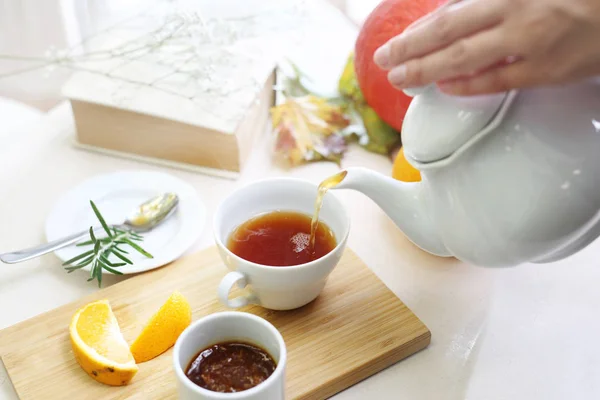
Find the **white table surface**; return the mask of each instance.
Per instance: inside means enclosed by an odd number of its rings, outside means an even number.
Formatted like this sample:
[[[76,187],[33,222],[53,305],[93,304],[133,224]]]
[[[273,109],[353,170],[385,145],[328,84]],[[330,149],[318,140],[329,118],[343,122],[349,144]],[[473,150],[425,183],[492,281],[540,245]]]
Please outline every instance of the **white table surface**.
[[[381,399],[600,399],[600,349],[597,343],[600,332],[598,313],[600,306],[598,256],[600,250],[598,242],[567,260],[549,265],[526,265],[515,268],[494,270],[466,265],[456,260],[436,258],[414,247],[371,200],[357,192],[339,191],[338,195],[350,211],[353,226],[348,244],[366,263],[424,322],[432,331],[432,342],[428,348],[335,396],[341,400],[372,398]],[[313,164],[287,171],[272,164],[267,140],[258,146],[241,178],[233,181],[91,153],[71,147],[71,137],[73,128],[70,107],[64,103],[54,109],[25,134],[16,136],[0,149],[0,252],[20,248],[42,242],[44,221],[55,200],[79,182],[95,174],[138,168],[166,171],[191,183],[202,197],[211,216],[220,200],[237,187],[258,178],[287,175],[306,178],[316,182],[336,171],[336,167],[326,163]],[[99,289],[79,274],[66,274],[56,256],[50,255],[17,265],[0,265],[0,329],[79,298]],[[384,158],[353,147],[344,162],[345,166],[362,165],[389,175],[390,163]],[[3,367],[0,371],[0,398],[17,398]],[[196,251],[213,244],[209,226],[190,251]],[[106,285],[127,278],[105,277]]]
[[[1,147],[5,140],[10,141],[12,136],[22,134],[22,132],[28,130],[30,126],[38,121],[44,114],[40,110],[10,98],[0,97],[0,145]]]

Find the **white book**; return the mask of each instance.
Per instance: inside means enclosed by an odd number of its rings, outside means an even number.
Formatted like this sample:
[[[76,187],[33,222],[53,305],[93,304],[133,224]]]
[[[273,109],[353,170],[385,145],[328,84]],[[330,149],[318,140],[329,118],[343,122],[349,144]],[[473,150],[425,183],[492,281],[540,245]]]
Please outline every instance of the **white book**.
[[[316,66],[321,77],[334,87],[354,37],[354,27],[338,10],[326,1],[278,0],[195,0],[168,2],[143,12],[91,38],[68,55],[70,66],[76,72],[63,88],[63,94],[71,101],[76,127],[76,143],[81,146],[106,152],[233,176],[240,172],[256,138],[268,131],[269,108],[274,105],[275,68],[279,59],[288,58],[309,70]],[[337,50],[336,62],[330,61]]]

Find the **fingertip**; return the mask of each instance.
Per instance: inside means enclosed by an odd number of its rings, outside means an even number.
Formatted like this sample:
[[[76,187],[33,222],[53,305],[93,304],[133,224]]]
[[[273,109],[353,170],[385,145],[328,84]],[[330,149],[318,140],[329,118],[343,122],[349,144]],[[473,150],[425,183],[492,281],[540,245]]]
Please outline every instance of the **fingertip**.
[[[381,68],[385,69],[390,67],[391,51],[391,47],[389,43],[385,43],[385,44],[379,47],[375,52],[373,58],[373,62]]]
[[[407,76],[407,69],[406,65],[402,64],[402,65],[396,67],[390,70],[387,77],[389,82],[396,88],[402,88],[405,83]]]

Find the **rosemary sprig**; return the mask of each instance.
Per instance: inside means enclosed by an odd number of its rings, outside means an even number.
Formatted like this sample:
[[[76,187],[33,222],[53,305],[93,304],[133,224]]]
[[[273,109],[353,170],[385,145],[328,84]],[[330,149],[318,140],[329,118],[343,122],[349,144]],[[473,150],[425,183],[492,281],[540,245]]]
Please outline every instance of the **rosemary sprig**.
[[[119,275],[124,274],[116,269],[128,264],[133,265],[132,261],[123,254],[130,254],[119,246],[123,245],[127,245],[148,258],[153,258],[153,256],[136,243],[143,241],[143,237],[139,234],[131,230],[125,230],[114,227],[109,227],[94,202],[90,200],[91,206],[106,235],[105,237],[97,237],[94,233],[93,227],[89,228],[90,240],[76,244],[79,246],[88,246],[93,245],[93,248],[82,253],[64,262],[63,265],[67,271],[69,273],[87,266],[91,264],[89,281],[97,279],[99,288],[101,287],[103,270]],[[108,258],[113,255],[123,262],[113,262]]]

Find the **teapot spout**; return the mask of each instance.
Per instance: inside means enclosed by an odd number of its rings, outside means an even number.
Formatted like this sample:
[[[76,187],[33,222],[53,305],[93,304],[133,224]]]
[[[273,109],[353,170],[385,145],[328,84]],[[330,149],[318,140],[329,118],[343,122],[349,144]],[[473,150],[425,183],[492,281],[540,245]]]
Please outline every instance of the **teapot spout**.
[[[446,257],[451,255],[444,245],[436,230],[427,208],[428,203],[426,197],[425,186],[420,182],[402,182],[369,169],[360,167],[346,168],[347,174],[343,180],[331,189],[350,189],[359,191],[368,197],[378,205],[391,219],[413,244],[434,255]]]

